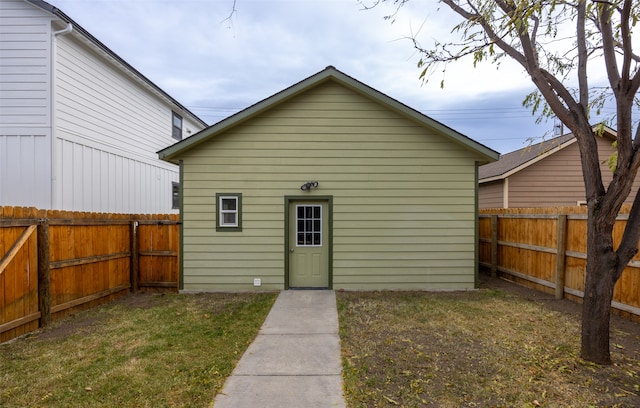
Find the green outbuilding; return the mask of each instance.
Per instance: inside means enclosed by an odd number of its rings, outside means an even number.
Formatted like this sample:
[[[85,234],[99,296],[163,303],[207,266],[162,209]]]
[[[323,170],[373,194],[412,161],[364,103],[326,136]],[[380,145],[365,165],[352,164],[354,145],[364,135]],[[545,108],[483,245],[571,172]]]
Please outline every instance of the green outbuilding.
[[[184,291],[230,291],[323,288],[354,290],[448,290],[471,289],[477,286],[477,226],[478,166],[498,160],[498,153],[330,66],[278,93],[159,152],[159,158],[180,165],[181,259],[180,289]]]

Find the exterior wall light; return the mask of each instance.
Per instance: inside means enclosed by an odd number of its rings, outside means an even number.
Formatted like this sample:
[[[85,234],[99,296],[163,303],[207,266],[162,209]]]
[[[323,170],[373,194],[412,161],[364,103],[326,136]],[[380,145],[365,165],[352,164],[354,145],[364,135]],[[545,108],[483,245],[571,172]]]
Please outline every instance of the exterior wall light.
[[[309,191],[313,186],[313,188],[317,188],[319,184],[318,181],[314,181],[312,182],[308,182],[302,185],[300,188],[303,191]]]

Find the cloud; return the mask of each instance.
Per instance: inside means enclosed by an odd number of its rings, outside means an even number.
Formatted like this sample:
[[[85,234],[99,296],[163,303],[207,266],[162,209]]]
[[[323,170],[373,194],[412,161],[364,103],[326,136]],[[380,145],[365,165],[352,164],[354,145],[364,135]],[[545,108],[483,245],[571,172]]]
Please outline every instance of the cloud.
[[[235,14],[228,20],[234,0],[205,1],[201,0],[170,1],[166,0],[94,0],[90,2],[74,0],[49,0],[159,86],[209,123],[214,123],[275,93],[331,65],[382,92],[416,109],[442,117],[445,124],[499,150],[511,133],[503,126],[517,121],[504,121],[497,117],[493,121],[479,118],[472,124],[471,110],[478,106],[494,106],[500,109],[502,103],[514,104],[512,95],[519,95],[517,104],[530,90],[531,84],[516,65],[504,64],[498,72],[492,64],[483,64],[473,70],[471,62],[462,61],[447,68],[444,89],[440,88],[439,75],[424,85],[419,79],[418,56],[407,38],[420,30],[420,39],[447,38],[456,16],[428,2],[409,2],[400,9],[393,24],[383,17],[396,11],[392,4],[386,3],[367,11],[355,0],[237,0]],[[459,114],[444,116],[439,110],[448,109]],[[495,144],[496,132],[502,135]]]

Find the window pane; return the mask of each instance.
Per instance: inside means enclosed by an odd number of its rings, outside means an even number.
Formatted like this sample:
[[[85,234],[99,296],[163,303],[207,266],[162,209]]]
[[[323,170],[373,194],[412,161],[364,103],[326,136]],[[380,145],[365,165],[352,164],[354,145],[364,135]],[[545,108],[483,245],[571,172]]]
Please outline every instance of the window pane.
[[[223,224],[236,224],[236,214],[234,213],[223,213]]]
[[[235,199],[224,199],[223,197],[222,202],[222,209],[224,210],[231,211],[235,211],[237,207]]]
[[[296,211],[297,243],[298,246],[322,246],[322,207],[318,205],[300,205],[296,207]]]

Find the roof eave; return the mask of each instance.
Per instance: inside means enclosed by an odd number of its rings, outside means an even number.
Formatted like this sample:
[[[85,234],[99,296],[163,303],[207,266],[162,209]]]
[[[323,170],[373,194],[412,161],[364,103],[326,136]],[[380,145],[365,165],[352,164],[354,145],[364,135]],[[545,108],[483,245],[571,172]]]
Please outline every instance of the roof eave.
[[[489,177],[482,179],[480,179],[478,180],[479,184],[482,184],[491,182],[504,180],[507,177],[500,175],[498,176]]]

